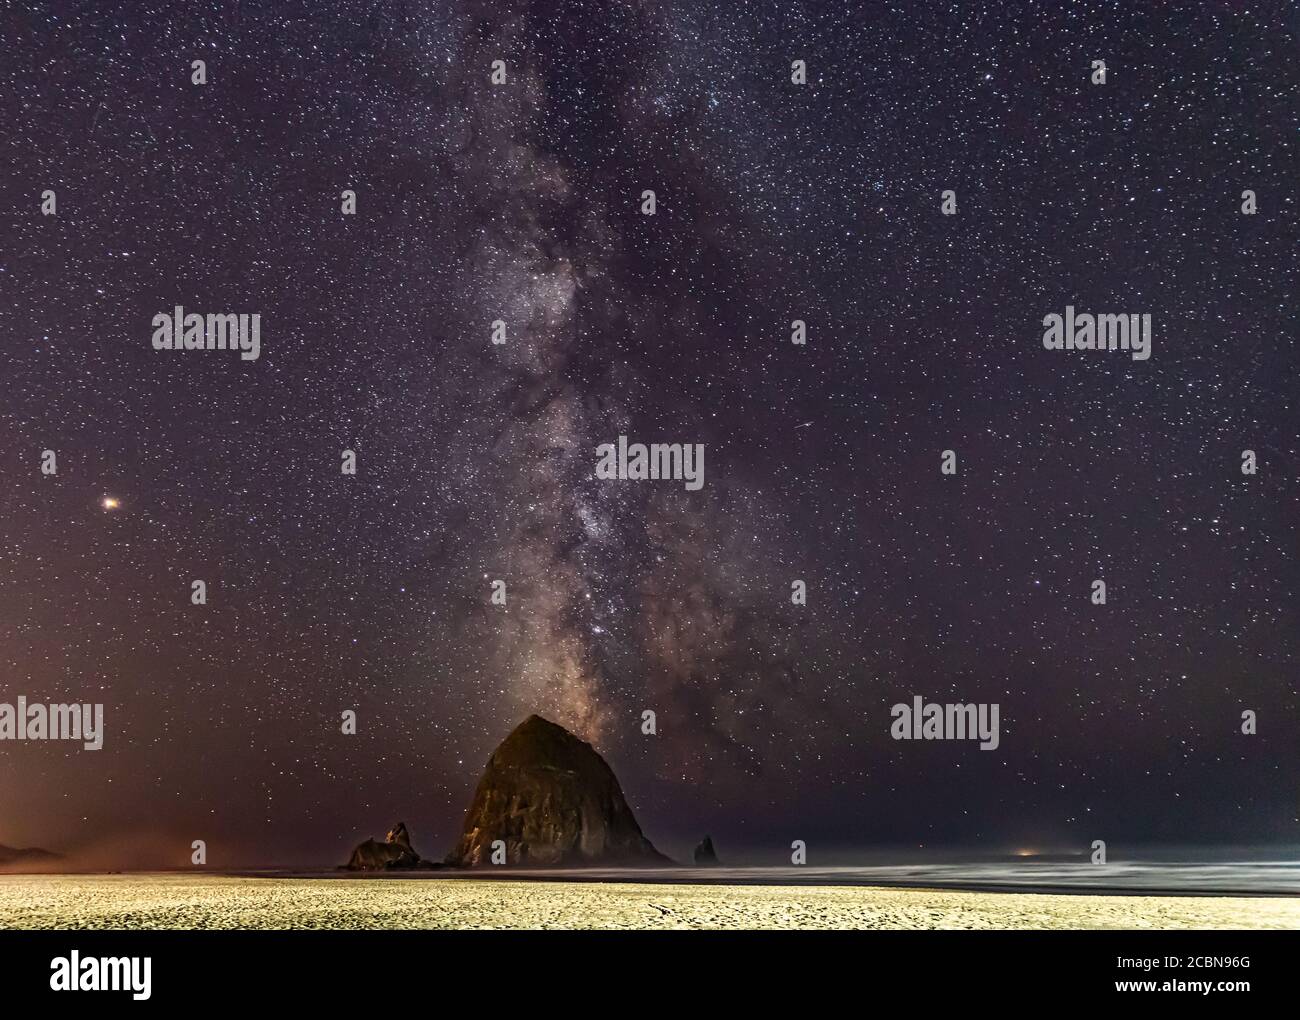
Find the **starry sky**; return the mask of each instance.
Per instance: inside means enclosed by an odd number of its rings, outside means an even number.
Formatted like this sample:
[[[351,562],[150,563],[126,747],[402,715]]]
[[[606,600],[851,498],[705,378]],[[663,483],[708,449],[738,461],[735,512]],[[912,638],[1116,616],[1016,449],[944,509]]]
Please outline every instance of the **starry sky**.
[[[1129,849],[1154,844],[1300,844],[1296,346],[1297,12],[1284,4],[661,2],[569,1],[36,3],[5,11],[1,103],[0,698],[104,703],[105,749],[36,742],[0,744],[0,842],[184,864],[200,837],[213,864],[338,863],[353,843],[404,819],[426,857],[450,848],[486,757],[515,724],[535,711],[590,739],[613,766],[648,837],[679,857],[706,831],[726,857],[783,863],[794,838],[827,855],[884,847]],[[1001,746],[891,740],[889,706],[913,698],[1000,704]],[[594,479],[596,447],[622,434],[639,441],[705,444],[705,486]],[[261,356],[153,350],[151,318],[173,309],[261,314]],[[1152,315],[1152,356],[1044,350],[1042,319],[1066,309]],[[507,582],[507,606],[490,603],[492,579]],[[191,580],[207,582],[207,605],[191,605]],[[791,604],[792,580],[807,581],[807,606]],[[807,322],[807,345],[791,344],[792,320]]]

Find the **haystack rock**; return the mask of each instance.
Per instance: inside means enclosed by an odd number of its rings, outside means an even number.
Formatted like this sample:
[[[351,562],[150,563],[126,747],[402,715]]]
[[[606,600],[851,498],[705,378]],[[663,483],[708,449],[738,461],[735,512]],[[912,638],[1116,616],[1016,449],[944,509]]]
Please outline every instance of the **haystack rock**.
[[[695,848],[693,856],[695,865],[702,867],[719,865],[720,863],[710,836],[706,834],[700,844]]]
[[[384,843],[370,838],[355,848],[346,867],[350,870],[374,870],[416,868],[427,865],[413,849],[408,831],[404,823],[400,822],[387,833]]]
[[[446,863],[466,868],[493,864],[493,842],[503,841],[507,866],[655,866],[672,864],[643,835],[611,769],[591,746],[559,726],[533,714],[516,728],[493,753],[476,791],[459,842]]]

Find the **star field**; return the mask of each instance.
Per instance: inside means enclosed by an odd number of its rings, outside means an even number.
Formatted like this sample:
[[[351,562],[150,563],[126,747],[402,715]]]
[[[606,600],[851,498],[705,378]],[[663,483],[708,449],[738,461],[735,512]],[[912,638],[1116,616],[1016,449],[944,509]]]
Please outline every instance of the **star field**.
[[[207,839],[212,862],[312,863],[404,818],[422,847],[449,846],[487,754],[519,720],[536,711],[590,739],[612,764],[647,834],[672,853],[710,831],[721,846],[777,863],[795,837],[819,847],[1299,843],[1296,321],[1297,22],[1278,5],[481,2],[245,3],[38,4],[7,14],[0,100],[0,291],[7,384],[0,408],[0,696],[105,703],[108,732],[102,752],[35,743],[0,746],[0,842],[60,847],[146,844],[185,859],[191,838]],[[1001,704],[1000,748],[891,741],[889,706],[912,698]],[[706,446],[705,488],[595,479],[595,448],[620,436]],[[261,314],[261,358],[151,348],[150,318],[173,307]],[[1044,350],[1042,319],[1066,308],[1152,315],[1152,356]],[[808,605],[791,605],[791,580],[807,581]],[[489,602],[491,580],[506,581],[507,606]],[[356,451],[357,475],[340,473],[340,451]],[[807,322],[807,346],[789,342],[794,319]],[[207,605],[189,601],[194,578],[207,582]]]

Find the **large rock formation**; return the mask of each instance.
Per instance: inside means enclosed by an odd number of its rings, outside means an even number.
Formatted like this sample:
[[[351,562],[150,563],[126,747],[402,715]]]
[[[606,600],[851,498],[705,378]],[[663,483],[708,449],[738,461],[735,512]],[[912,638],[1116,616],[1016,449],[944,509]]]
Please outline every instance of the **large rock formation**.
[[[400,822],[387,833],[384,843],[370,839],[358,845],[354,850],[346,867],[350,870],[378,870],[415,868],[431,865],[422,860],[412,847],[409,833],[404,823]]]
[[[644,837],[610,768],[592,747],[559,726],[533,714],[518,726],[493,753],[473,798],[458,845],[448,857],[446,863],[467,868],[492,863],[494,841],[504,841],[505,863],[511,866],[671,865]]]

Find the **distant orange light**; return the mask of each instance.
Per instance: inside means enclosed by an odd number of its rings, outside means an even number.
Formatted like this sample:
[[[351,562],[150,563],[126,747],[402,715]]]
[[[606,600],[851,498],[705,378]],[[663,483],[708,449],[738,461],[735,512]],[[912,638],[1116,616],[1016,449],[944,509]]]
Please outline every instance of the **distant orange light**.
[[[104,497],[101,504],[105,510],[113,510],[120,507],[120,501],[113,497]]]

